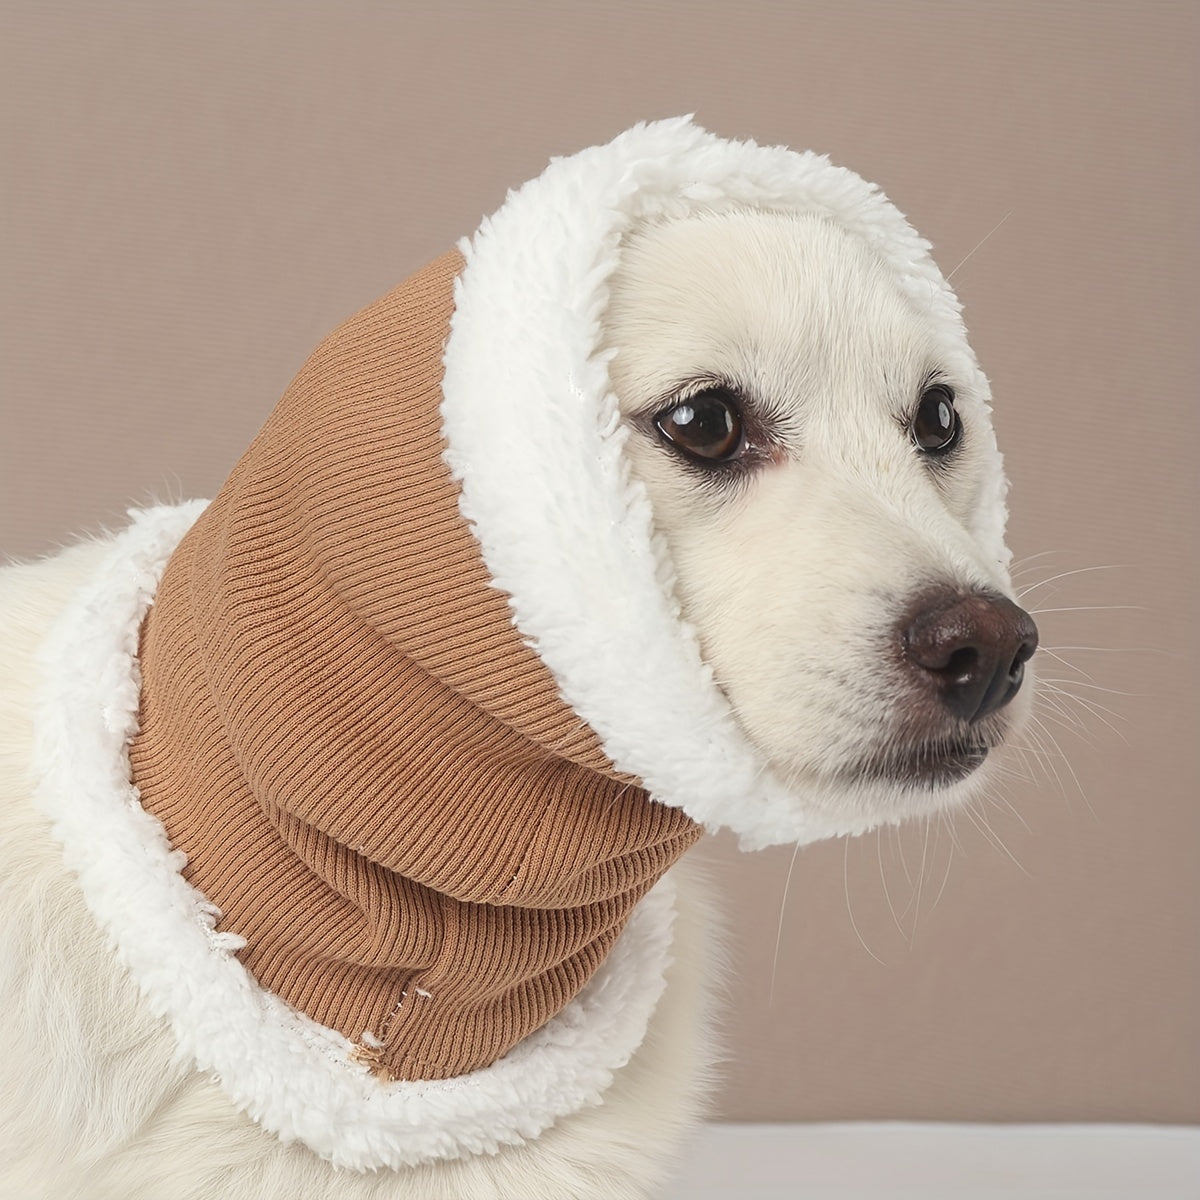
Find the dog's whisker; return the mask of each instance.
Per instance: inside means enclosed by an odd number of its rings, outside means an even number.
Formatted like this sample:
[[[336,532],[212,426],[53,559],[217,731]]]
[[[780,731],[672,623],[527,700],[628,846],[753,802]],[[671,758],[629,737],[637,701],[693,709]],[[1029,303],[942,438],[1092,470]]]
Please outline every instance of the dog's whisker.
[[[1045,646],[1040,646],[1039,651],[1041,654],[1052,658],[1065,669],[1074,671],[1088,680],[1094,680],[1094,677],[1088,672],[1065,658],[1053,648]]]
[[[1013,562],[1010,569],[1010,575],[1014,580],[1035,570],[1043,570],[1048,564],[1039,563],[1038,560],[1062,555],[1067,552],[1056,550],[1044,550],[1020,558]]]
[[[1042,677],[1040,682],[1050,685],[1065,685],[1093,690],[1115,695],[1127,697],[1143,697],[1144,693],[1131,692],[1077,679],[1056,677]]]
[[[1094,611],[1146,611],[1145,606],[1139,605],[1083,605],[1063,607],[1029,609],[1030,614],[1035,616],[1069,612]]]
[[[1011,780],[1026,784],[1034,782],[1035,776],[1030,763],[1024,752],[1024,748],[1013,745],[1011,749],[1011,753],[1006,762],[998,764],[994,773],[997,783],[1002,781]]]
[[[843,874],[844,894],[848,917],[853,931],[859,943],[868,954],[872,958],[882,966],[887,966],[887,963],[872,950],[863,937],[856,922],[850,897],[848,861],[850,838],[843,838],[844,848]]]
[[[1056,723],[1070,728],[1090,744],[1094,744],[1095,737],[1088,725],[1080,715],[1063,703],[1058,690],[1042,689],[1037,697],[1033,712],[1048,716],[1052,715],[1057,719]]]
[[[1125,742],[1129,743],[1126,734],[1110,721],[1107,716],[1119,721],[1127,720],[1123,715],[1087,697],[1083,697],[1059,687],[1047,687],[1047,692],[1052,692],[1063,700],[1072,702],[1086,711],[1096,719],[1102,723]]]
[[[1050,648],[1059,651],[1075,651],[1095,653],[1127,653],[1150,654],[1166,654],[1170,652],[1162,648],[1148,647],[1127,647],[1083,645],[1056,645]],[[1039,648],[1045,650],[1044,646]]]
[[[877,830],[876,844],[879,873],[883,893],[894,923],[897,929],[907,943],[909,940],[894,906],[886,878],[882,856],[881,841]]]
[[[911,901],[913,916],[911,934],[909,941],[910,947],[915,941],[921,913],[921,901],[929,858],[929,849],[930,821],[927,817],[924,822],[924,829],[921,860],[917,876],[917,885]]]
[[[1030,737],[1034,723],[1045,737],[1055,737],[1051,727],[1063,733],[1068,733],[1090,747],[1099,745],[1099,736],[1086,729],[1081,729],[1073,720],[1066,720],[1051,712],[1043,712],[1031,719]],[[1037,752],[1039,760],[1044,767],[1049,765],[1042,760],[1052,759],[1057,761],[1064,760],[1066,756],[1057,748],[1053,751],[1043,749]]]
[[[912,935],[915,939],[917,935],[917,923],[920,918],[920,901],[925,889],[925,870],[927,865],[931,871],[934,864],[934,859],[937,855],[937,828],[929,817],[925,817],[925,833],[920,850],[920,871],[918,876],[917,899],[916,911],[913,915]],[[929,832],[931,826],[934,831],[934,845],[929,846]]]
[[[1008,210],[1000,220],[972,249],[968,254],[961,259],[945,278],[949,282],[953,277],[974,255],[1003,225],[1012,216],[1012,210]]]
[[[1122,569],[1122,564],[1109,564],[1084,567],[1061,572],[1022,588],[1018,590],[1018,597],[1023,602],[1030,594],[1055,582],[1086,573],[1108,570]]]
[[[948,848],[946,866],[941,884],[931,906],[930,912],[936,909],[942,897],[948,883],[952,867],[954,852],[958,845],[954,832],[952,823],[945,820],[944,815],[938,813],[938,823],[935,835],[944,827],[950,836],[950,844]],[[937,843],[935,839],[935,851]]]
[[[1013,743],[1011,747],[1012,757],[1006,759],[999,765],[1002,771],[1007,771],[1014,779],[1027,783],[1035,782],[1043,769],[1038,759],[1042,752],[1029,743],[1026,737],[1021,742]]]
[[[1026,833],[1032,834],[1031,828],[1019,811],[1003,793],[998,790],[995,794],[984,798],[996,806],[999,811],[1005,812],[1013,817],[1022,826]]]
[[[992,828],[985,815],[971,804],[966,804],[961,810],[976,827],[988,842],[996,848],[1018,868],[1022,873],[1031,878],[1029,871],[1024,867],[1012,852],[1004,841]]]
[[[1060,759],[1064,756],[1058,751],[1047,748],[1040,744],[1028,744],[1013,747],[1014,751],[1019,753],[1026,762],[1031,756],[1039,770],[1049,769],[1041,760],[1046,759]],[[1033,729],[1035,725],[1042,728],[1046,732],[1039,718],[1032,718],[1030,728],[1025,731],[1025,736],[1032,740],[1035,736]]]
[[[1060,760],[1071,778],[1075,788],[1091,815],[1095,818],[1095,813],[1080,779],[1069,758],[1062,749],[1052,732],[1039,717],[1035,717],[1031,723],[1030,736],[1038,737],[1038,730],[1049,742],[1054,751],[1054,755],[1046,755],[1044,761],[1046,767],[1053,775],[1063,798],[1070,806],[1070,797],[1063,784],[1055,764],[1055,759]]]
[[[951,812],[946,826],[954,847],[960,854],[965,856],[967,852],[965,841],[960,840],[958,827],[954,812]]]
[[[1059,681],[1047,688],[1063,700],[1069,701],[1085,709],[1099,718],[1101,714],[1111,718],[1116,721],[1124,722],[1128,720],[1126,715],[1112,708],[1102,704],[1096,698],[1081,695],[1061,685],[1065,682],[1070,684],[1075,681]],[[1110,723],[1109,728],[1114,728],[1115,733],[1115,729]]]
[[[1073,689],[1082,688],[1093,690],[1110,691],[1118,695],[1129,696],[1137,694],[1118,691],[1114,689],[1095,688],[1080,680],[1061,677],[1039,677],[1038,682],[1039,688],[1044,695],[1092,705],[1096,711],[1103,712],[1117,720],[1127,720],[1123,714],[1105,706],[1095,697],[1083,695]]]
[[[1065,792],[1057,772],[1056,761],[1065,759],[1061,750],[1041,716],[1033,714],[1025,733],[1026,740],[1030,743],[1029,752],[1037,755],[1043,769],[1050,772],[1059,786],[1060,792]],[[1048,740],[1050,744],[1050,748],[1045,744]]]
[[[777,973],[790,884],[800,847],[799,842],[794,846],[785,880],[780,906],[770,980],[768,1003],[769,1008],[773,1006]]]
[[[906,883],[911,887],[912,883],[912,878],[908,866],[904,848],[903,836],[902,831],[899,826],[889,826],[890,830],[901,866],[905,876]]]
[[[1043,691],[1041,713],[1049,719],[1057,718],[1057,724],[1070,728],[1091,745],[1098,745],[1098,735],[1092,731],[1088,722],[1098,722],[1124,741],[1128,740],[1125,734],[1113,721],[1123,722],[1127,720],[1125,716],[1100,704],[1091,698],[1080,696],[1064,689],[1048,687]]]

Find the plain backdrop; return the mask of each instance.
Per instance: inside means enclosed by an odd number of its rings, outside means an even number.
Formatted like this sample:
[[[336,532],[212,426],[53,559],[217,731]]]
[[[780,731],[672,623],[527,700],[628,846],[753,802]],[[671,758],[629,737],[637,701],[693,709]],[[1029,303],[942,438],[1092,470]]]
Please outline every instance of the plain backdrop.
[[[81,532],[119,523],[128,503],[212,494],[311,348],[326,331],[462,236],[550,157],[607,139],[636,120],[689,112],[718,133],[821,150],[880,184],[928,238],[963,299],[972,340],[995,387],[998,429],[1012,480],[1010,539],[1043,634],[1041,722],[1028,747],[1031,772],[952,824],[809,847],[744,856],[721,837],[708,849],[731,912],[733,969],[723,1004],[728,1050],[720,1112],[732,1120],[869,1118],[1191,1122],[1200,1118],[1200,1018],[1197,591],[1198,5],[1160,1],[599,3],[107,2],[0,3],[3,225],[0,285],[0,549],[13,557],[40,554]]]

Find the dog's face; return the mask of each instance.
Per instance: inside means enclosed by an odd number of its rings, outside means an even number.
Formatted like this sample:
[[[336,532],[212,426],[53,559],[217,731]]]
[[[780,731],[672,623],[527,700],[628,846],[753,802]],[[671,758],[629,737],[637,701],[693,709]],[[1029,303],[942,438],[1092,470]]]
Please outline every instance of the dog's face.
[[[994,526],[995,489],[984,485],[995,448],[975,376],[899,286],[869,245],[819,216],[730,212],[646,226],[628,239],[613,280],[605,324],[611,377],[628,430],[625,453],[644,486],[674,564],[679,602],[743,728],[782,776],[844,806],[886,821],[928,812],[969,795],[994,770],[997,753],[1030,706],[1025,664],[1037,644],[1033,621],[1012,602],[1007,571],[980,531]]]

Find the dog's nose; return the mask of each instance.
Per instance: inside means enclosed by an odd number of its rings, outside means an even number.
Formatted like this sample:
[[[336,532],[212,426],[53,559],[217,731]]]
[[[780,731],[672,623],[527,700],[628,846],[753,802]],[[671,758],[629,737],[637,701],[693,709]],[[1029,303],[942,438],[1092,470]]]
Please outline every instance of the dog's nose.
[[[972,723],[1008,704],[1017,693],[1024,677],[1024,666],[1037,647],[1038,631],[1030,615],[1007,598],[994,593],[975,592],[964,595],[940,590],[920,600],[902,633],[904,656],[937,691],[945,707],[958,718]]]

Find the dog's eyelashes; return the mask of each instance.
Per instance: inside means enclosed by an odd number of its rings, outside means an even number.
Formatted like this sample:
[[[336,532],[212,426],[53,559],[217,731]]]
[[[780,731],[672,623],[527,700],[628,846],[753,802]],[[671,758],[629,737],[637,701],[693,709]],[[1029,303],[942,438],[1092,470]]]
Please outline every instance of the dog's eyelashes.
[[[925,388],[921,395],[915,414],[910,424],[910,433],[915,444],[922,452],[930,454],[945,454],[955,446],[961,438],[962,430],[961,420],[954,406],[954,392],[944,384],[934,384]]]
[[[655,414],[654,425],[661,437],[686,456],[702,463],[724,463],[738,457],[746,447],[744,424],[737,398],[725,388],[710,388],[677,402]]]

